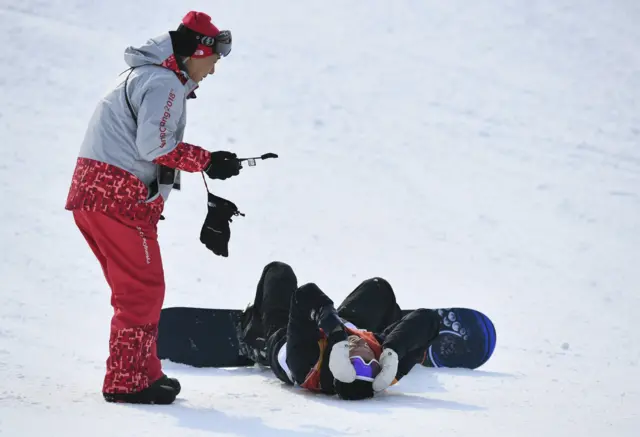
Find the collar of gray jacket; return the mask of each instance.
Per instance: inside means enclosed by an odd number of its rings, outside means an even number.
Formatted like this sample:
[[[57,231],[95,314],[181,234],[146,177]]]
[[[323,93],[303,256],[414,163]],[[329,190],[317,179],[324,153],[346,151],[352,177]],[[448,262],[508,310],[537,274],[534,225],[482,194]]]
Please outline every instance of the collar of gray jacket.
[[[126,64],[131,67],[139,67],[145,65],[154,65],[163,66],[174,54],[170,34],[167,32],[161,35],[149,39],[143,44],[139,46],[130,46],[125,49],[124,54],[124,59]],[[182,77],[179,77],[185,88],[185,95],[190,96],[198,88],[198,84],[189,77],[187,72],[180,70],[177,66],[171,67],[165,65],[165,67],[170,69]]]

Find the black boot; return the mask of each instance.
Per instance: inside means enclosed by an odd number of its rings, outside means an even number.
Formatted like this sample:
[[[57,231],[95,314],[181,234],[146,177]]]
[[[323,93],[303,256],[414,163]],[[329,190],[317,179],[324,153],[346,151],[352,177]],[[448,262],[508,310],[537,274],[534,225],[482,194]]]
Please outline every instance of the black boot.
[[[239,348],[239,354],[262,366],[269,366],[266,357],[266,351],[264,333],[259,314],[254,305],[249,305],[245,310],[241,316],[238,328]]]
[[[181,391],[181,386],[179,381],[175,378],[171,378],[164,374],[163,375],[159,380],[158,379],[155,383],[162,385],[166,385],[171,387],[176,391],[176,395],[178,395]]]
[[[255,305],[249,305],[244,311],[241,316],[239,329],[240,333],[240,338],[244,344],[253,346],[256,341],[264,337],[262,326],[260,319],[259,310],[256,309]]]
[[[145,389],[139,392],[129,393],[103,393],[103,397],[107,402],[118,403],[145,404],[156,404],[167,405],[173,403],[180,389],[179,383],[174,379],[178,387],[178,391],[172,386],[173,382],[165,375]]]

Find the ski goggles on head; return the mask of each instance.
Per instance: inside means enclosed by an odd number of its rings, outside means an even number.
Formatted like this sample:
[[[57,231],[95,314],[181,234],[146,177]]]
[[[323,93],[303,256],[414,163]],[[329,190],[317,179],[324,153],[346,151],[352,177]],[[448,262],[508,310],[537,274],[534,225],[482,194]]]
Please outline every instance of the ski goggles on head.
[[[381,366],[377,360],[373,359],[367,362],[360,356],[354,356],[350,358],[351,362],[356,371],[356,379],[365,381],[372,382],[377,375],[381,371]]]
[[[224,30],[214,37],[202,35],[196,35],[196,39],[198,40],[198,47],[196,51],[196,57],[210,56],[217,53],[220,57],[224,57],[228,56],[232,48],[232,38],[230,30]]]

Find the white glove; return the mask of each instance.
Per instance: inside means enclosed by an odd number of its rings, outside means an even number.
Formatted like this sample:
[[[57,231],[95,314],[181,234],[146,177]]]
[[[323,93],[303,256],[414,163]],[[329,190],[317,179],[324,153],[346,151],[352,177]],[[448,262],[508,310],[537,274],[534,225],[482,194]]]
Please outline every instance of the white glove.
[[[397,353],[391,349],[384,349],[380,356],[379,362],[381,366],[381,371],[375,378],[372,384],[374,392],[379,392],[384,390],[391,385],[395,378],[397,373],[399,359]]]
[[[344,383],[350,383],[354,381],[356,377],[356,371],[351,362],[349,356],[349,342],[345,340],[334,344],[331,350],[329,358],[329,368],[334,378]]]

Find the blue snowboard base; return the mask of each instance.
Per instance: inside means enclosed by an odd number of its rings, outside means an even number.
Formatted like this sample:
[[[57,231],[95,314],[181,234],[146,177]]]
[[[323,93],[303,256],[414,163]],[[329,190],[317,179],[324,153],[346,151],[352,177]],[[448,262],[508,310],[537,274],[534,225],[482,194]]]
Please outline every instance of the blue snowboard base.
[[[159,358],[196,367],[246,367],[255,364],[242,353],[243,346],[239,339],[239,322],[243,310],[182,307],[163,308],[160,319],[157,349]],[[493,323],[486,315],[476,310],[465,308],[443,308],[437,310],[440,317],[440,332],[437,338],[431,343],[422,365],[427,367],[460,368],[475,369],[484,364],[492,355],[496,344],[496,331]],[[408,313],[412,310],[404,310],[403,315]]]

